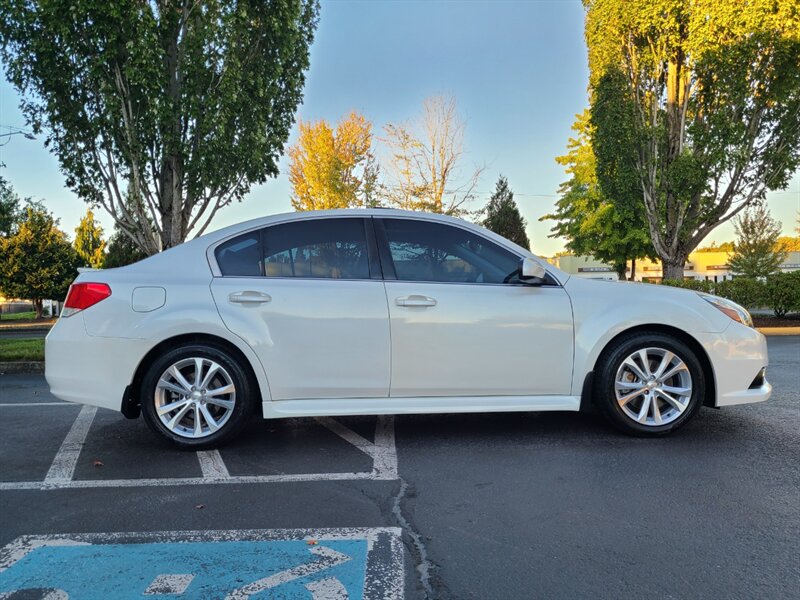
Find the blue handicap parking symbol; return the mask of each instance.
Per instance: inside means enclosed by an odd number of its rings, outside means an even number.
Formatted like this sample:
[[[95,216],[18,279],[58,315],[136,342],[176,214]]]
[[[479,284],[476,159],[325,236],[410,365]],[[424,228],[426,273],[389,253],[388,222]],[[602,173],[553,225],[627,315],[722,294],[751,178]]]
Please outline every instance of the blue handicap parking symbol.
[[[21,538],[0,551],[0,599],[33,598],[52,600],[89,600],[166,598],[222,600],[271,599],[351,600],[377,598],[402,598],[402,551],[399,542],[399,530],[390,528],[315,531],[295,530],[160,533],[154,534],[110,534],[28,537]]]

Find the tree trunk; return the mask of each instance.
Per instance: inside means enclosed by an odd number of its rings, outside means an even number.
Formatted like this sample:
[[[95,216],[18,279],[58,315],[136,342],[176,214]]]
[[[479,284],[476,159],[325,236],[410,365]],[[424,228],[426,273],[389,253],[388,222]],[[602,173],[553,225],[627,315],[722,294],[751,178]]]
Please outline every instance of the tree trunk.
[[[636,258],[632,258],[631,261],[631,269],[630,274],[629,281],[635,281],[636,269]]]
[[[682,281],[684,280],[684,267],[687,256],[685,256],[662,258],[662,265],[663,279],[677,280]]]
[[[179,69],[181,49],[179,43],[185,17],[186,5],[181,9],[179,2],[165,2],[165,10],[174,11],[169,27],[165,28],[162,44],[164,51],[163,59],[169,102],[169,115],[162,123],[164,142],[164,147],[160,171],[160,195],[159,202],[162,220],[161,227],[162,251],[184,242],[186,224],[182,218],[184,213],[182,137],[181,105],[182,77]]]
[[[619,280],[624,281],[628,277],[626,276],[627,266],[625,263],[621,263],[614,266],[615,270]]]
[[[35,319],[41,319],[43,314],[43,299],[33,299],[33,303],[35,311]]]

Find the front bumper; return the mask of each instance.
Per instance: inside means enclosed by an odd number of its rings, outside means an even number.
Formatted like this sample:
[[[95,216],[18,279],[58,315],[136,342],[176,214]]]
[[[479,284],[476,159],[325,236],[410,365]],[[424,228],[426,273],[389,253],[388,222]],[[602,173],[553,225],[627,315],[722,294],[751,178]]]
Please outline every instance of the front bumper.
[[[772,388],[766,378],[761,379],[756,387],[750,387],[758,376],[760,371],[768,366],[768,354],[766,337],[756,330],[732,321],[730,326],[721,334],[704,334],[702,342],[711,362],[714,371],[716,388],[716,399],[715,406],[720,407],[765,401],[771,396]]]

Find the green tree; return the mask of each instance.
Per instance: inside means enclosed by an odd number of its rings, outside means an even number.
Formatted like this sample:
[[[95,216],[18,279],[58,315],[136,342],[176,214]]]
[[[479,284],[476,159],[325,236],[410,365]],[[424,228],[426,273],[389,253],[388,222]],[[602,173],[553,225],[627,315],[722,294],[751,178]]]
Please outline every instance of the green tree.
[[[20,200],[9,183],[0,175],[0,237],[5,237],[11,234],[19,217],[19,208]]]
[[[765,277],[778,272],[781,264],[786,259],[786,254],[777,243],[782,231],[782,225],[771,217],[769,210],[763,205],[758,205],[739,215],[734,221],[734,226],[737,236],[734,253],[729,262],[730,267],[733,272],[751,278]]]
[[[74,247],[86,266],[94,268],[102,268],[105,256],[105,242],[103,239],[103,229],[96,221],[92,212],[90,208],[81,220],[75,231],[76,235],[74,242]]]
[[[34,305],[37,319],[42,316],[43,299],[62,299],[66,296],[69,286],[76,276],[81,260],[65,234],[57,228],[57,221],[40,205],[33,203],[24,208],[15,233],[9,237],[0,239],[0,291],[7,297],[31,299]]]
[[[618,89],[622,82],[633,110],[620,110],[620,121],[595,120],[598,162],[620,165],[622,173],[636,173],[652,243],[663,264],[665,278],[682,279],[686,257],[716,227],[764,197],[767,190],[784,189],[800,163],[800,16],[796,0],[751,0],[744,9],[740,0],[584,0],[587,9],[585,31],[589,55],[590,81],[593,97],[603,88]],[[626,131],[631,146],[616,144],[621,129]]]
[[[318,20],[319,0],[273,0],[269,2],[208,0],[201,3],[173,0],[99,2],[95,0],[0,0],[0,53],[8,79],[23,96],[22,109],[34,132],[47,131],[47,143],[57,156],[68,186],[87,202],[104,207],[143,251],[151,254],[183,242],[190,233],[202,234],[219,210],[235,200],[241,200],[253,184],[278,174],[278,160],[288,137],[302,93],[312,39]],[[126,188],[143,202],[130,205],[125,202]],[[136,227],[150,221],[155,229]]]
[[[551,237],[565,238],[567,249],[577,255],[590,255],[613,266],[620,279],[626,279],[627,263],[631,262],[631,280],[635,278],[636,259],[653,256],[653,250],[647,232],[641,207],[621,193],[616,202],[603,193],[597,177],[597,163],[592,144],[592,130],[589,110],[577,116],[573,129],[577,136],[568,140],[568,153],[556,159],[565,169],[570,178],[559,187],[560,196],[554,213],[543,216],[540,220],[553,220],[558,222],[551,229]]]
[[[487,204],[481,212],[484,217],[481,224],[488,229],[525,248],[530,250],[530,241],[526,232],[526,222],[520,213],[513,196],[513,191],[509,188],[507,178],[501,175],[497,181],[495,190]]]
[[[103,265],[104,268],[113,268],[125,266],[142,260],[148,256],[139,248],[134,243],[129,235],[115,227],[115,231],[109,239]]]

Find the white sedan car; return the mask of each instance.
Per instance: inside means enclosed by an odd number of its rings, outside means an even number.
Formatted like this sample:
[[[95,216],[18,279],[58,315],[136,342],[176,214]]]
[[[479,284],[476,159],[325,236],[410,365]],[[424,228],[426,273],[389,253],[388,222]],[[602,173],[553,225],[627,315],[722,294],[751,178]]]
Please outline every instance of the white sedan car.
[[[766,400],[772,391],[765,377],[767,344],[743,308],[719,297],[654,285],[593,281],[567,275],[511,242],[474,224],[446,216],[382,209],[295,213],[265,217],[217,231],[124,268],[81,273],[70,289],[63,314],[46,339],[46,378],[56,398],[118,410],[131,419],[142,414],[152,430],[182,447],[205,448],[232,438],[256,410],[265,418],[383,414],[514,411],[577,411],[591,400],[616,427],[636,435],[663,435],[683,425],[704,405],[719,407]]]

